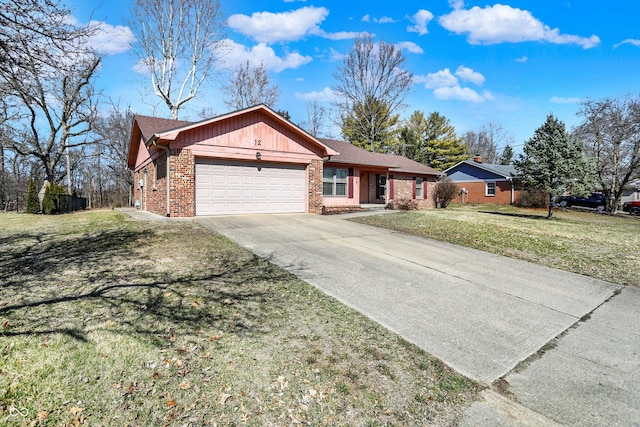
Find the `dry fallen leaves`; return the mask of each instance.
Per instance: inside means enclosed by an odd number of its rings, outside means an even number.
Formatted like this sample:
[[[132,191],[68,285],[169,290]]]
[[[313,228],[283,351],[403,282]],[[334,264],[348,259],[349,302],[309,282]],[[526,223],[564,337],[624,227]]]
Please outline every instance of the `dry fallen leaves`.
[[[232,394],[222,393],[219,399],[219,404],[220,406],[224,406],[228,399],[232,397]]]
[[[70,414],[75,416],[76,415],[79,413],[81,413],[86,408],[75,406],[69,410],[69,412]]]

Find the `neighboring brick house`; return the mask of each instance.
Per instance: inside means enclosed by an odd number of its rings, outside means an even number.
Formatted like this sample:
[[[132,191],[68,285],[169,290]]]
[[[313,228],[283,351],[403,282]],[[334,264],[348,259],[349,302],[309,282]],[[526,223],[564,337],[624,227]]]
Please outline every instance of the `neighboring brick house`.
[[[480,156],[476,156],[471,160],[462,161],[443,172],[460,188],[458,198],[453,200],[462,203],[519,204],[522,194],[522,190],[514,180],[516,171],[514,165],[485,164]]]
[[[168,216],[185,217],[220,214],[305,212],[319,214],[326,210],[353,209],[369,203],[388,203],[399,198],[415,200],[420,207],[428,207],[430,186],[443,173],[403,157],[369,152],[344,142],[314,138],[263,104],[195,123],[136,115],[133,120],[127,166],[135,172],[135,200],[141,209]]]

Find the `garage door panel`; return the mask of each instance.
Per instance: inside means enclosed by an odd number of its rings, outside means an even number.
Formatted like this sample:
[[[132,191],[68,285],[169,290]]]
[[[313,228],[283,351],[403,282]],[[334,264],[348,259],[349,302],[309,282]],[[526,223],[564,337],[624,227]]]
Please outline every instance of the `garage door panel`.
[[[245,162],[230,162],[200,159],[196,160],[196,215],[206,215],[248,213],[271,213],[304,212],[306,204],[306,173],[304,165],[298,166]]]

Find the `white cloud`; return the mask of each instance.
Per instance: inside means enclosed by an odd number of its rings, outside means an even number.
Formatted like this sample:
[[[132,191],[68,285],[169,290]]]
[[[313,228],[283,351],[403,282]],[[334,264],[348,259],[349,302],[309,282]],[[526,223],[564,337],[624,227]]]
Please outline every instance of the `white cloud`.
[[[521,63],[526,63],[528,61],[528,57],[526,56],[522,56],[524,57],[516,58],[515,61]]]
[[[551,103],[564,104],[579,104],[581,101],[581,99],[576,97],[564,98],[566,97],[558,97],[554,96],[550,98]]]
[[[411,42],[400,42],[395,45],[398,49],[402,50],[406,50],[411,53],[419,54],[423,54],[425,52],[424,51],[420,46],[415,43]]]
[[[122,53],[130,49],[131,44],[136,40],[130,28],[126,26],[122,26],[118,25],[114,26],[104,22],[98,21],[90,21],[89,26],[94,29],[94,33],[89,38],[87,43],[95,51],[102,54],[110,55]]]
[[[258,66],[262,63],[266,69],[276,72],[279,72],[285,69],[295,69],[312,61],[311,56],[304,56],[297,53],[288,53],[282,58],[276,55],[275,51],[265,43],[261,43],[248,49],[248,47],[237,43],[227,38],[223,43],[223,49],[224,53],[221,58],[223,68],[228,69],[234,69],[241,65],[245,64],[247,61],[254,66]]]
[[[465,66],[461,66],[456,70],[455,75],[447,68],[434,73],[414,77],[414,83],[419,84],[424,84],[426,89],[433,89],[433,94],[436,99],[441,100],[456,100],[479,103],[494,99],[492,94],[486,90],[480,93],[473,89],[461,86],[460,81],[473,83],[479,86],[483,84],[485,80],[483,75]]]
[[[449,5],[452,9],[457,10],[463,9],[465,5],[464,0],[449,0]]]
[[[318,25],[329,15],[329,10],[323,7],[318,7],[308,6],[293,11],[280,13],[262,12],[253,13],[250,17],[242,14],[235,14],[230,16],[227,22],[230,27],[243,34],[251,37],[261,43],[268,43],[292,41],[298,40],[309,34],[319,30]]]
[[[458,85],[454,85],[456,86],[441,87],[434,90],[434,98],[441,100],[457,100],[476,103],[481,103],[493,98],[491,94],[486,91],[481,95],[474,90],[466,87],[461,87]]]
[[[435,89],[457,85],[459,80],[450,72],[449,67],[435,73],[430,73],[425,76],[414,76],[414,82],[419,83],[424,83],[426,89]]]
[[[625,44],[630,44],[634,46],[640,47],[640,40],[636,39],[626,39],[622,41],[613,46],[614,49],[619,47]]]
[[[311,34],[331,40],[337,41],[338,40],[342,40],[353,39],[359,36],[361,37],[369,35],[373,37],[376,35],[366,32],[350,32],[344,31],[340,32],[328,33],[319,28],[317,28],[310,32]]]
[[[148,60],[142,59],[144,60],[139,60],[135,65],[134,63],[133,69],[136,73],[144,75],[149,75],[150,73],[149,65],[148,64]]]
[[[393,18],[386,16],[384,16],[380,18],[374,18],[374,22],[380,24],[394,23],[396,22]]]
[[[375,23],[382,24],[393,23],[397,22],[392,18],[387,16],[380,17],[382,18],[374,18],[372,19],[370,15],[366,14],[361,18],[361,22],[363,22],[368,23],[372,21]]]
[[[332,48],[330,48],[330,61],[335,62],[339,62],[343,60],[347,57],[347,55],[336,50]]]
[[[485,78],[482,74],[471,69],[467,67],[461,66],[456,70],[455,75],[457,76],[463,81],[471,82],[479,86],[480,86],[485,82]]]
[[[427,25],[434,17],[433,13],[429,11],[421,9],[409,19],[415,24],[412,26],[408,26],[406,31],[417,33],[422,36],[428,33]]]
[[[560,34],[559,29],[552,29],[534,17],[529,11],[516,8],[506,5],[497,4],[483,8],[476,6],[468,10],[457,9],[449,14],[440,17],[439,22],[443,27],[457,34],[468,34],[468,41],[472,44],[494,44],[508,42],[545,41],[558,44],[577,44],[586,49],[596,46],[600,43],[600,39],[594,35],[588,38],[572,35]]]
[[[308,93],[295,92],[296,99],[308,101],[333,102],[339,99],[339,97],[330,87],[326,87],[320,92],[315,91]]]

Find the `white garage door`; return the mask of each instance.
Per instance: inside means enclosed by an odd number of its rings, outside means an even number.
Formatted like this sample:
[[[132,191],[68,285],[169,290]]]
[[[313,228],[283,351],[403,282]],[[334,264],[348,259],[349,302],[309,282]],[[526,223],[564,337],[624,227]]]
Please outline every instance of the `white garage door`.
[[[234,162],[197,159],[195,177],[196,215],[206,215],[252,213],[280,213],[305,212],[306,199],[305,195],[306,185],[306,174],[304,166],[246,162]]]

